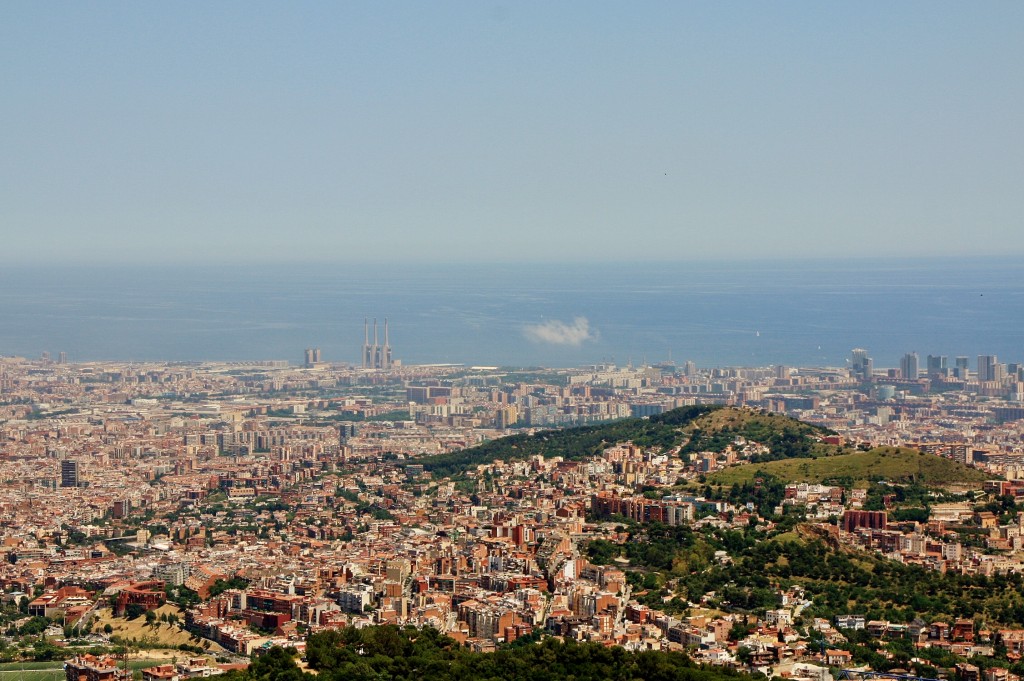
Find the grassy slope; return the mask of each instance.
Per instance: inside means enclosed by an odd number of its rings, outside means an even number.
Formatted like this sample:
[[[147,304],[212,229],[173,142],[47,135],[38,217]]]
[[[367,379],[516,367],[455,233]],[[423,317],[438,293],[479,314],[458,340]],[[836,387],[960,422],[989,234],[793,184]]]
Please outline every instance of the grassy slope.
[[[179,627],[163,623],[157,623],[151,626],[147,625],[144,617],[139,617],[133,620],[113,617],[110,609],[103,609],[98,612],[97,624],[94,629],[102,631],[103,626],[108,623],[112,626],[113,631],[111,635],[127,640],[135,639],[140,641],[145,640],[155,647],[173,648],[180,644],[202,645],[204,641],[199,641],[188,632]],[[156,611],[158,615],[175,613],[180,615],[177,606],[166,604]],[[223,649],[218,645],[211,643],[210,652],[216,652]],[[189,653],[180,653],[184,656]]]
[[[5,679],[9,681],[52,681],[65,679],[66,675],[62,661],[54,661],[52,662],[24,662],[4,663],[0,664],[0,679]],[[128,664],[129,668],[136,670],[163,664],[169,664],[169,659],[131,659]],[[186,653],[181,653],[178,659],[184,659]]]
[[[717,433],[721,432],[742,434],[747,432],[752,439],[757,432],[793,432],[812,436],[821,433],[822,429],[783,415],[762,412],[757,410],[735,407],[726,407],[700,416],[682,430],[690,435],[698,428],[707,433]]]
[[[785,481],[821,482],[830,478],[848,477],[854,479],[856,487],[867,487],[869,476],[878,476],[892,482],[916,480],[924,484],[938,486],[969,482],[981,482],[991,477],[983,472],[944,458],[909,449],[884,447],[865,452],[857,452],[835,456],[810,459],[794,459],[757,464],[745,464],[728,468],[709,476],[709,483],[726,485],[751,480],[759,470],[773,475]]]

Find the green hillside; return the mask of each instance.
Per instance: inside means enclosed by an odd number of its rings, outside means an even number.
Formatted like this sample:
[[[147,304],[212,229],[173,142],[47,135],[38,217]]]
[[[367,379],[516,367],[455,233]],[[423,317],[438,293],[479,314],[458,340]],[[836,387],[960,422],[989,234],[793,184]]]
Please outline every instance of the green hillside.
[[[650,585],[650,592],[638,598],[652,607],[685,609],[687,602],[696,602],[713,593],[707,604],[717,609],[761,614],[778,606],[777,588],[795,584],[802,586],[813,601],[803,612],[804,622],[819,616],[831,622],[837,614],[854,613],[906,624],[918,616],[929,622],[957,617],[974,618],[993,626],[1017,627],[1024,623],[1024,575],[1014,573],[991,576],[946,573],[887,559],[877,553],[844,546],[820,526],[798,524],[785,533],[771,536],[770,531],[717,528],[694,531],[691,527],[650,524],[628,526],[629,539],[621,544],[600,540],[591,541],[584,550],[592,562],[607,564],[617,561],[620,554],[629,560],[627,571],[637,570]],[[731,564],[714,561],[715,551],[726,550],[732,558]]]
[[[628,418],[595,425],[537,432],[533,434],[519,434],[495,440],[460,451],[417,459],[415,463],[424,465],[425,469],[440,477],[457,475],[478,465],[497,461],[523,460],[538,455],[549,457],[559,456],[569,460],[580,459],[595,455],[610,445],[630,441],[640,446],[668,449],[677,446],[686,439],[682,429],[699,417],[720,409],[716,406],[692,406],[673,410],[648,418]]]
[[[523,460],[538,455],[549,457],[559,456],[569,460],[585,458],[597,454],[610,445],[631,441],[641,447],[657,447],[667,450],[679,447],[682,455],[700,451],[722,451],[739,436],[770,446],[771,454],[760,457],[761,461],[793,457],[806,457],[829,453],[832,449],[819,444],[820,437],[829,431],[785,417],[744,408],[713,406],[684,407],[646,418],[630,418],[595,425],[514,435],[456,452],[421,458],[415,461],[437,476],[451,476],[460,474],[478,465],[497,461]]]
[[[752,480],[759,471],[776,477],[787,482],[824,482],[851,479],[856,487],[867,487],[870,480],[886,480],[892,482],[916,482],[932,486],[942,486],[967,482],[980,482],[992,477],[983,472],[948,459],[904,448],[882,447],[869,451],[806,459],[793,459],[734,466],[708,476],[708,481],[713,484],[729,485]]]
[[[831,431],[784,416],[746,408],[711,406],[693,406],[673,410],[648,418],[630,418],[595,425],[515,435],[456,452],[414,460],[437,477],[457,476],[480,465],[497,461],[523,460],[537,455],[576,460],[596,455],[609,446],[630,441],[640,446],[676,450],[684,457],[701,452],[722,452],[739,437],[766,445],[771,451],[709,476],[709,483],[727,485],[753,480],[758,470],[784,481],[826,482],[830,480],[865,487],[872,480],[887,480],[893,482],[915,482],[935,486],[981,482],[991,477],[981,472],[950,460],[912,450],[886,447],[866,452],[854,452],[820,442]]]

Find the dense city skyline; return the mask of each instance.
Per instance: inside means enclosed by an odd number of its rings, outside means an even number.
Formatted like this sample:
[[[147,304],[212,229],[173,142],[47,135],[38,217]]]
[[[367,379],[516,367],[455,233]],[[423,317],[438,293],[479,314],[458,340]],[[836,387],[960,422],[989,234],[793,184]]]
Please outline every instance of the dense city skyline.
[[[226,671],[254,659],[251,671],[226,681],[258,678],[274,646],[305,650],[311,668],[322,664],[313,648],[338,649],[337,629],[356,626],[372,637],[389,624],[433,638],[432,630],[479,653],[556,636],[621,648],[615,655],[654,650],[718,667],[773,676],[830,681],[857,659],[900,643],[924,680],[955,667],[957,681],[982,681],[978,667],[1000,670],[983,681],[1019,681],[1024,640],[1024,521],[1015,500],[1024,498],[1024,368],[980,356],[978,374],[932,356],[926,377],[879,371],[864,348],[853,349],[850,368],[702,369],[695,366],[506,371],[490,368],[330,365],[310,347],[307,367],[276,363],[88,363],[0,358],[0,621],[6,634],[0,660],[66,660],[67,677],[127,681],[110,655],[127,632],[146,634],[147,656],[162,648],[170,654],[143,679],[164,681]],[[895,668],[905,660],[880,654],[868,658],[874,672]]]

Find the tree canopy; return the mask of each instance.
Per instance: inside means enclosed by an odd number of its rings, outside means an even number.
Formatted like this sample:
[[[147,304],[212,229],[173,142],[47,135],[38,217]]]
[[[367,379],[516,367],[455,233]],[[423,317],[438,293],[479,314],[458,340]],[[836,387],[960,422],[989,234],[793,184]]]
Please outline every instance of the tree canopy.
[[[622,648],[548,638],[537,644],[504,647],[493,653],[474,652],[432,629],[401,628],[386,625],[359,629],[329,630],[310,635],[307,644],[307,662],[317,675],[301,672],[287,651],[277,648],[259,657],[246,672],[237,672],[226,677],[227,681],[283,679],[287,681],[337,681],[381,679],[426,681],[445,680],[544,681],[562,679],[581,681],[724,681],[749,680],[747,675],[719,668],[696,666],[684,654],[651,651],[630,652]]]

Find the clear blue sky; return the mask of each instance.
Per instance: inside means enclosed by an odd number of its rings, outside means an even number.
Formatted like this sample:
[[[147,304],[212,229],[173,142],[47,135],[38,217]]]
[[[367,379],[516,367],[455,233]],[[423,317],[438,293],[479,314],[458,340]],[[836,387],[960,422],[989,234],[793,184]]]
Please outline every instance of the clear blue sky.
[[[0,7],[0,249],[10,261],[145,261],[613,260],[1024,253],[1024,2],[419,2],[8,2]]]

